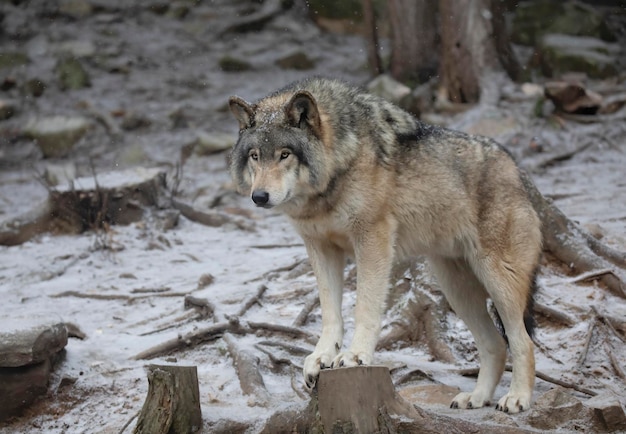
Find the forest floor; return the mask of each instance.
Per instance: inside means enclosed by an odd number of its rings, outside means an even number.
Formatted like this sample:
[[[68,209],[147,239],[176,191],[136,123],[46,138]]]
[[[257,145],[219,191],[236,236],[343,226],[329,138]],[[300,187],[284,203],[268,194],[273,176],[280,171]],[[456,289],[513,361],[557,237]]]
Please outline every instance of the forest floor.
[[[140,410],[148,390],[145,367],[149,362],[198,366],[204,432],[259,432],[271,415],[289,408],[303,408],[309,400],[300,372],[305,355],[312,349],[321,324],[319,308],[313,304],[317,288],[301,241],[282,215],[255,208],[232,190],[224,153],[191,156],[184,166],[177,199],[201,210],[219,211],[233,218],[218,227],[208,227],[181,217],[175,227],[164,230],[162,210],[149,209],[141,222],[73,235],[42,234],[20,245],[0,248],[0,314],[52,312],[83,330],[86,339],[70,338],[63,359],[56,366],[48,395],[19,418],[0,428],[0,433],[118,433]],[[0,50],[27,52],[31,62],[12,72],[19,83],[33,77],[47,84],[42,96],[35,98],[14,93],[20,104],[16,115],[0,124],[0,220],[8,220],[40,205],[49,194],[37,178],[51,165],[74,164],[80,177],[139,166],[161,168],[174,180],[181,150],[200,134],[237,136],[237,126],[227,109],[227,98],[235,94],[252,101],[294,80],[315,74],[342,78],[361,85],[369,80],[364,41],[358,36],[325,33],[296,12],[275,14],[258,32],[236,32],[248,3],[220,0],[195,4],[183,19],[159,12],[157,1],[92,1],[97,7],[79,18],[46,7],[3,5],[4,19]],[[493,136],[510,149],[541,190],[569,217],[617,250],[626,251],[626,109],[588,123],[532,114],[537,97],[523,92],[520,85],[508,84],[496,106],[485,108],[481,119],[471,120],[463,114],[436,116],[447,125]],[[537,369],[548,376],[599,394],[613,393],[625,403],[626,337],[626,302],[591,279],[576,280],[577,272],[544,257],[540,271],[537,301],[564,314],[572,323],[566,324],[538,315]],[[444,415],[472,420],[487,427],[497,424],[540,431],[594,431],[585,421],[555,421],[552,427],[538,426],[533,410],[512,416],[487,408],[470,411],[449,410],[450,395],[457,389],[471,390],[476,378],[461,376],[457,370],[479,366],[473,340],[462,322],[448,311],[442,319],[453,362],[436,360],[424,345],[402,341],[376,353],[376,362],[390,367],[395,381],[412,371],[419,373],[397,387],[412,403]],[[227,342],[218,338],[149,360],[135,360],[136,355],[163,342],[205,328],[228,317],[237,317],[250,331],[234,337],[237,347],[256,356],[269,399],[243,394]],[[31,118],[59,114],[82,115],[94,118],[94,126],[65,159],[43,159],[35,143],[17,134]],[[82,60],[91,78],[90,88],[62,91],[53,68],[61,50],[78,43],[96,48]],[[383,334],[396,322],[417,291],[437,299],[436,284],[420,263],[418,273],[399,279],[384,325]],[[274,62],[297,51],[304,51],[316,64],[307,71],[282,69]],[[215,308],[214,314],[205,317],[184,308],[184,295],[207,299]],[[249,61],[251,70],[225,73],[218,64],[225,55]],[[606,95],[626,92],[624,79],[587,83]],[[349,318],[355,299],[353,266],[349,266],[344,302],[345,318]],[[111,131],[111,124],[97,121],[112,118],[115,126],[131,115],[144,121],[137,128]],[[537,379],[534,400],[539,398],[556,385]],[[505,393],[511,374],[506,372],[495,396]],[[590,395],[567,388],[567,393],[584,403]],[[289,326],[301,334],[292,336],[271,326]],[[247,307],[246,302],[262,292],[256,303]],[[354,322],[346,320],[347,340]],[[533,143],[540,143],[544,151],[535,153]],[[302,310],[312,310],[299,321]]]

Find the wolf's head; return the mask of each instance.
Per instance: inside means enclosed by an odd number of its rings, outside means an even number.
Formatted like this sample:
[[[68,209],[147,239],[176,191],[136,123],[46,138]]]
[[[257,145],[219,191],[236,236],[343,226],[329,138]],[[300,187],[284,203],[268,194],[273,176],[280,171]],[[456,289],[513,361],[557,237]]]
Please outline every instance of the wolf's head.
[[[260,207],[270,208],[297,204],[315,191],[317,186],[324,183],[316,162],[320,157],[319,153],[323,151],[323,129],[321,116],[316,100],[308,91],[301,90],[284,94],[279,94],[264,99],[255,104],[250,104],[237,97],[231,97],[229,101],[230,108],[239,123],[240,129],[239,138],[230,155],[230,171],[240,193],[250,196],[253,202]]]

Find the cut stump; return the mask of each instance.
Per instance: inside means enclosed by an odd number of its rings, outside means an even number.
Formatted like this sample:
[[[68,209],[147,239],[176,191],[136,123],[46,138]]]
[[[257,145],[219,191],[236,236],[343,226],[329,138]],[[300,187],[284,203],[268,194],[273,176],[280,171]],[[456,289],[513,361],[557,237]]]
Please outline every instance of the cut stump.
[[[139,416],[134,432],[136,434],[183,434],[199,432],[202,425],[202,420],[199,396],[199,390],[196,366],[191,366],[149,365],[147,369],[149,386],[147,397]]]
[[[318,408],[324,432],[353,432],[366,433],[395,431],[395,427],[390,426],[389,414],[405,416],[414,419],[420,419],[420,415],[413,406],[397,394],[394,388],[388,368],[381,366],[360,366],[354,367],[321,371],[317,386],[318,390]]]

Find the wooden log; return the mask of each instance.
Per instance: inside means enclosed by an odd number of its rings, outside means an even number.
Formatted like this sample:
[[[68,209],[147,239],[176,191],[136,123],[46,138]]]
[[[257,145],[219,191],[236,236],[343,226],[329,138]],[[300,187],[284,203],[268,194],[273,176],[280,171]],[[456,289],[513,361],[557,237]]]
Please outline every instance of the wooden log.
[[[199,390],[196,366],[149,365],[147,369],[149,386],[148,393],[137,422],[134,432],[136,434],[183,434],[199,432],[202,427],[202,419],[199,396]]]

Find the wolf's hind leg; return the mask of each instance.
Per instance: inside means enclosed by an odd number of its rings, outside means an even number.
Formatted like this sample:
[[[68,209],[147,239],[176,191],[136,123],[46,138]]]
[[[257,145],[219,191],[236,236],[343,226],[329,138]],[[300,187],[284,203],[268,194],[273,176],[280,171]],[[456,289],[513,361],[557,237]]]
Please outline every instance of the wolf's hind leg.
[[[479,408],[490,404],[495,389],[503,373],[506,359],[506,343],[495,326],[488,312],[486,302],[488,294],[483,286],[464,259],[452,259],[437,257],[430,257],[429,262],[445,296],[456,314],[463,320],[475,339],[480,361],[480,369],[475,389],[470,393],[464,392],[457,395],[451,403],[451,408]]]
[[[477,271],[492,299],[502,321],[509,344],[513,367],[511,384],[509,392],[499,400],[496,409],[511,413],[516,413],[529,409],[534,385],[535,370],[534,347],[524,323],[524,314],[531,289],[532,272],[530,266],[525,270],[519,263],[515,268],[501,259],[487,258],[479,262]]]
[[[311,388],[315,385],[321,369],[330,368],[331,364],[343,342],[342,298],[343,288],[343,274],[345,263],[344,253],[336,247],[326,243],[309,240],[305,240],[308,255],[317,281],[322,315],[322,330],[320,338],[313,353],[305,358],[303,369],[303,373],[306,385]]]

